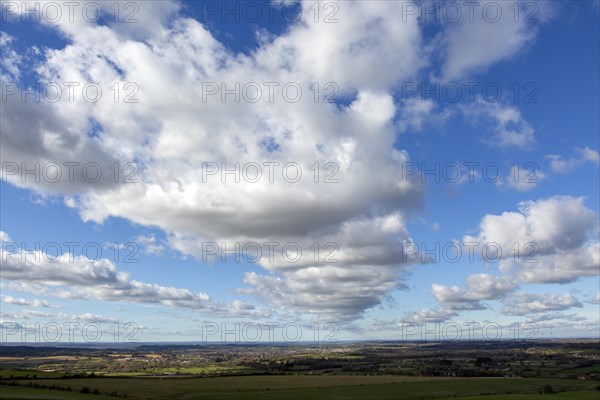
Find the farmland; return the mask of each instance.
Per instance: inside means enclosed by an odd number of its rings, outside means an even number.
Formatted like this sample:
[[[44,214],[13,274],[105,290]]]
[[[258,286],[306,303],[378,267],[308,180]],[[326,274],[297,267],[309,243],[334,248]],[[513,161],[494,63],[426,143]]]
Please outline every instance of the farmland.
[[[396,342],[345,343],[323,346],[299,345],[226,345],[222,344],[162,345],[140,345],[128,348],[44,347],[2,346],[0,378],[3,399],[59,399],[63,398],[102,399],[110,398],[161,399],[306,399],[423,399],[446,398],[534,400],[538,398],[573,399],[595,399],[600,389],[600,354],[595,341],[555,341],[541,342],[400,343]]]

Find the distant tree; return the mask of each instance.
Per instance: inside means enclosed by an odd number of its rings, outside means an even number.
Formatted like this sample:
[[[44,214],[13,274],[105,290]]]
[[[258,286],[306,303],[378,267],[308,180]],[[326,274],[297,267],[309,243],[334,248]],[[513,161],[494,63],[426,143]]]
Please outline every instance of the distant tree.
[[[552,385],[545,385],[542,387],[542,391],[544,394],[555,393],[554,389]]]

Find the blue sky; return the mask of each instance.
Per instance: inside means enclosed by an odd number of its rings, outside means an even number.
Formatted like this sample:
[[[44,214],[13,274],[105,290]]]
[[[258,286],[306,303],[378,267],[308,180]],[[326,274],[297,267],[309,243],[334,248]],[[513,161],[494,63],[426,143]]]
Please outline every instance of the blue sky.
[[[600,80],[598,2],[479,2],[471,17],[462,2],[334,1],[296,3],[148,2],[78,2],[71,15],[63,2],[59,18],[44,3],[24,17],[21,2],[2,1],[2,58],[1,307],[2,341],[46,341],[57,328],[62,341],[71,341],[65,324],[75,323],[74,341],[91,341],[88,329],[100,330],[102,341],[246,340],[243,328],[276,323],[275,339],[290,340],[289,325],[302,330],[302,340],[315,340],[315,323],[321,327],[319,340],[335,326],[334,339],[404,339],[402,327],[411,326],[411,339],[432,339],[432,328],[438,339],[450,339],[444,327],[463,326],[463,339],[470,323],[501,328],[501,339],[513,339],[516,327],[537,337],[595,337],[599,336],[599,215]],[[480,252],[483,248],[502,251],[502,257]],[[103,13],[97,20],[82,11]],[[38,102],[32,92],[44,86]],[[263,256],[252,260],[257,245]],[[221,261],[222,248],[233,250]],[[482,328],[474,336],[488,338]],[[298,258],[288,250],[301,248]]]

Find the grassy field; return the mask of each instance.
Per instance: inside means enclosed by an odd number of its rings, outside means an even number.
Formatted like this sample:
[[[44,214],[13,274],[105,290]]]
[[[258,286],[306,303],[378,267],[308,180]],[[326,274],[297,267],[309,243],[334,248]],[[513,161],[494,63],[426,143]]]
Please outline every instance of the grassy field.
[[[22,387],[4,386],[0,386],[0,398],[8,400],[19,399],[19,400],[30,399],[50,400],[71,399],[94,400],[100,400],[115,399],[115,397],[110,397],[101,395],[85,394],[74,392],[69,392],[46,389],[39,389]]]
[[[154,368],[146,370],[142,372],[121,372],[97,374],[97,375],[117,377],[124,376],[130,377],[133,376],[166,375],[170,374],[187,375],[192,375],[226,373],[232,375],[236,373],[249,373],[253,371],[251,368],[234,366],[207,366],[203,367],[182,367],[160,368]]]
[[[547,400],[551,399],[558,400],[597,400],[599,396],[598,392],[583,391],[575,392],[571,392],[548,394],[526,394],[504,395],[477,396],[461,397],[452,398],[455,400]]]
[[[0,370],[0,377],[6,379],[11,377],[27,377],[25,376],[33,377],[35,374],[39,378],[61,378],[64,374],[57,372],[48,372],[28,370]]]
[[[128,398],[151,399],[241,399],[286,399],[295,400],[316,398],[321,399],[401,399],[412,400],[438,398],[455,398],[497,400],[501,399],[524,400],[549,399],[597,399],[599,392],[585,391],[594,389],[598,382],[550,379],[496,378],[428,378],[389,376],[330,376],[291,375],[285,376],[222,377],[214,378],[99,378],[63,379],[45,379],[37,380],[37,384],[65,386],[72,387],[72,392],[58,391],[30,388],[0,387],[2,399],[48,399],[73,398],[92,399],[116,398],[101,396],[115,390],[121,395],[127,393]],[[538,395],[544,385],[551,385],[557,391],[568,391],[571,393],[558,393]],[[84,395],[77,392],[84,387],[100,390],[101,395]],[[21,385],[29,381],[20,381]]]

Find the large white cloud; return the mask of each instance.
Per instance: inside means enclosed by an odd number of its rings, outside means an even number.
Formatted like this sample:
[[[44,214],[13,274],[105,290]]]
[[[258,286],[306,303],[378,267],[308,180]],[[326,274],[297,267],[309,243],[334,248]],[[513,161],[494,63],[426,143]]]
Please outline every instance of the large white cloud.
[[[600,266],[600,245],[598,241],[598,219],[596,213],[584,205],[584,197],[555,196],[549,198],[519,203],[519,212],[505,212],[500,215],[487,215],[481,219],[478,237],[465,236],[462,241],[480,244],[480,249],[486,244],[491,244],[501,252],[494,251],[493,258],[499,260],[502,273],[511,279],[526,283],[568,283],[584,277],[597,276]]]
[[[279,257],[274,263],[259,262],[267,269],[279,273],[289,285],[299,279],[307,283],[293,285],[299,297],[311,298],[319,289],[311,283],[312,277],[320,276],[328,287],[347,279],[348,287],[338,286],[326,300],[347,319],[377,304],[392,289],[399,286],[405,271],[399,239],[406,238],[403,218],[422,203],[422,184],[401,179],[398,171],[407,158],[406,153],[393,149],[395,134],[392,121],[397,111],[387,88],[415,73],[420,67],[420,31],[415,17],[403,24],[394,24],[395,2],[341,3],[340,23],[328,25],[305,22],[295,24],[285,35],[266,41],[251,57],[228,52],[197,20],[178,18],[168,27],[160,25],[141,42],[129,31],[81,23],[76,32],[70,24],[59,25],[73,40],[65,49],[47,50],[45,62],[37,69],[45,82],[66,81],[89,83],[134,82],[139,88],[138,103],[116,103],[110,95],[95,103],[62,100],[54,104],[23,104],[13,95],[7,104],[11,117],[3,121],[3,161],[55,160],[60,163],[70,160],[94,161],[103,166],[134,159],[140,166],[136,183],[106,182],[89,183],[82,180],[60,184],[19,180],[19,172],[9,176],[11,183],[45,192],[77,194],[69,198],[68,205],[79,208],[83,219],[101,222],[113,215],[167,231],[172,247],[201,259],[201,243],[208,241],[232,243],[298,242],[305,252],[316,241],[320,247],[332,242],[339,247],[339,265],[333,266],[307,259],[292,265]],[[218,173],[203,180],[203,172],[212,161],[225,168],[257,162],[263,169],[263,178],[254,183],[229,177],[225,183]],[[230,88],[256,81],[265,92],[258,103],[218,95],[203,97],[207,81]],[[321,86],[333,81],[340,92],[357,93],[355,100],[345,109],[315,99],[309,85],[317,81]],[[285,163],[294,163],[302,169],[302,181],[290,184],[282,174]],[[284,100],[280,88],[287,83],[301,88],[304,95],[296,102]],[[308,305],[298,301],[289,305],[319,313],[323,301],[315,298]],[[112,289],[114,298],[148,290],[129,283],[125,290]],[[265,162],[280,163],[272,183],[267,177]],[[265,82],[278,82],[277,96],[271,103]],[[86,135],[94,123],[100,132],[95,136]],[[347,288],[363,284],[365,294]],[[319,180],[315,183],[314,166],[319,161]],[[276,304],[276,295],[263,300]],[[30,121],[24,132],[20,120]],[[250,285],[259,285],[258,280],[246,279]],[[329,175],[338,182],[323,182]],[[284,288],[270,287],[283,293]]]
[[[337,23],[310,23],[310,17],[313,13],[314,2],[302,2],[304,20],[302,24],[295,25],[288,34],[279,37],[258,54],[261,64],[266,63],[270,67],[287,67],[294,73],[299,73],[316,82],[336,82],[343,92],[370,90],[385,90],[412,75],[421,67],[425,65],[424,53],[421,45],[421,32],[417,15],[403,15],[403,2],[373,0],[335,3],[339,8]]]
[[[600,270],[600,244],[598,240],[598,222],[596,214],[584,205],[584,199],[567,196],[555,196],[535,201],[520,202],[518,212],[505,212],[500,215],[487,215],[481,218],[478,236],[467,235],[462,239],[465,244],[482,250],[487,246],[494,249],[493,254],[482,251],[482,258],[487,261],[491,259],[498,261],[500,275],[475,274],[468,277],[464,288],[439,284],[432,284],[432,292],[438,304],[448,311],[458,311],[479,310],[488,307],[483,301],[502,301],[506,315],[523,315],[562,310],[582,304],[568,293],[545,295],[522,292],[513,294],[520,284],[540,283],[544,284],[553,283],[564,284],[583,278],[597,276]]]
[[[43,82],[99,83],[104,93],[96,104],[83,99],[78,89],[73,103],[66,95],[54,103],[22,103],[18,93],[3,104],[7,117],[2,119],[2,161],[18,167],[5,177],[10,183],[46,194],[67,194],[66,204],[78,209],[84,221],[102,222],[111,217],[122,217],[135,223],[165,230],[171,247],[202,259],[202,243],[296,242],[305,250],[315,242],[339,246],[337,265],[305,258],[299,263],[258,260],[266,272],[246,275],[247,292],[257,295],[269,305],[351,319],[377,304],[394,288],[403,287],[409,261],[402,253],[400,243],[408,237],[405,220],[423,203],[423,184],[401,178],[402,165],[408,161],[407,152],[395,149],[397,107],[391,94],[400,82],[416,78],[428,62],[417,14],[400,21],[403,4],[395,1],[339,2],[339,23],[315,23],[306,17],[278,37],[261,37],[258,49],[247,56],[227,50],[202,23],[179,15],[177,2],[138,2],[140,23],[98,25],[79,19],[50,26],[70,41],[63,49],[47,49],[36,70]],[[48,284],[83,286],[92,275],[94,282],[108,285],[106,290],[86,288],[86,292],[103,299],[156,300],[166,305],[194,307],[207,299],[184,290],[130,281],[110,264],[68,266],[60,273],[50,266],[13,262],[5,279],[32,281],[31,271]],[[98,163],[105,171],[102,179],[94,183],[78,176],[73,182],[20,179],[21,164],[58,162]],[[449,56],[445,69],[449,77],[511,55],[531,36],[523,27],[503,27],[499,30],[517,38],[464,65]],[[522,146],[532,142],[533,130],[514,109],[491,108],[487,115],[500,121],[500,137],[508,145]],[[263,177],[256,182],[205,174],[210,163],[231,168],[257,164],[263,167]],[[138,167],[134,182],[115,181],[107,172],[116,162],[121,166],[134,161]],[[233,89],[238,82],[241,88],[261,88],[262,97],[254,102],[244,90],[238,102],[232,93],[222,98],[222,88]],[[282,175],[282,165],[295,162],[302,172],[300,182],[292,183]],[[462,55],[457,41],[465,33],[461,31],[442,42],[450,54]],[[347,106],[326,103],[323,97],[332,90],[349,98]],[[303,90],[297,101],[284,98],[283,87]],[[265,163],[278,163],[273,181],[267,179]],[[121,91],[117,102],[110,88],[116,81]],[[304,16],[312,16],[311,2],[303,2]],[[134,103],[124,103],[125,96],[136,90]],[[522,124],[519,132],[508,131],[511,123]],[[317,183],[314,174],[316,161],[320,175]],[[209,96],[207,90],[217,88],[221,92]],[[336,182],[323,182],[332,173]],[[315,81],[321,94],[315,99]],[[409,117],[410,125],[420,125]]]
[[[502,256],[506,258],[514,258],[515,254],[520,259],[528,256],[532,257],[564,251],[578,250],[593,238],[594,231],[598,224],[597,215],[584,205],[584,197],[555,196],[537,201],[526,201],[519,203],[519,208],[517,212],[505,212],[500,215],[493,215],[489,214],[483,217],[480,223],[480,231],[477,237],[465,236],[463,242],[494,243],[502,248]],[[532,251],[528,252],[526,248],[527,244],[533,244]]]

